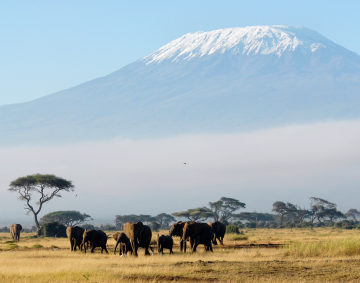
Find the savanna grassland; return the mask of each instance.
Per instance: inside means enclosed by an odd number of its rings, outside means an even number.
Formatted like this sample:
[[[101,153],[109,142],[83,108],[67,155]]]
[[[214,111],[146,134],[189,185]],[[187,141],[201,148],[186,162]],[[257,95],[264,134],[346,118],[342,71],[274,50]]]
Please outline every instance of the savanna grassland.
[[[138,258],[130,256],[122,257],[112,254],[115,242],[111,237],[108,243],[110,254],[70,252],[68,240],[61,238],[35,238],[30,234],[23,234],[19,243],[12,242],[9,233],[0,233],[0,282],[138,282],[166,282],[170,281],[191,282],[202,281],[227,282],[327,282],[360,281],[360,230],[344,230],[328,228],[311,229],[250,229],[239,235],[231,234],[225,236],[225,246],[216,246],[213,253],[206,253],[200,245],[196,254],[187,253],[182,255],[179,251],[178,238],[174,238],[176,245],[174,255],[169,255],[167,249],[164,256],[159,255],[156,250],[154,255],[145,257],[142,249],[140,249]],[[277,246],[272,244],[282,244]]]

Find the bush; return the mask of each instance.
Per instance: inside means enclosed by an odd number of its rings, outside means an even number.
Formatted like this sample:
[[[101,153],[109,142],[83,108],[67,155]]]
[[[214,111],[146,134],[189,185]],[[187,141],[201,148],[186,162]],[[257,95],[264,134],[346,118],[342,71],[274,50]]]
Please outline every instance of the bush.
[[[23,228],[22,232],[25,233],[29,233],[36,232],[37,228],[36,230],[36,226],[32,226],[31,228]]]
[[[101,230],[106,231],[115,231],[117,230],[116,226],[109,224],[104,224],[106,225],[102,225],[98,228]]]
[[[9,232],[9,230],[10,228],[6,226],[0,228],[0,232]]]
[[[51,222],[53,223],[47,223],[43,224],[41,228],[40,233],[41,236],[50,237],[67,237],[66,232],[66,226],[62,224],[55,222]]]
[[[334,225],[335,228],[349,229],[353,229],[356,228],[357,223],[353,221],[349,220],[342,220],[344,221],[336,222]]]
[[[155,222],[152,222],[150,226],[152,231],[156,231],[156,232],[160,230],[161,227],[160,224],[154,221]]]
[[[256,222],[247,222],[246,224],[246,228],[257,228],[257,226]]]
[[[19,247],[17,244],[13,243],[8,243],[8,248],[11,249],[15,249]]]
[[[226,233],[231,233],[240,234],[239,227],[235,225],[229,225],[227,226],[226,227]]]

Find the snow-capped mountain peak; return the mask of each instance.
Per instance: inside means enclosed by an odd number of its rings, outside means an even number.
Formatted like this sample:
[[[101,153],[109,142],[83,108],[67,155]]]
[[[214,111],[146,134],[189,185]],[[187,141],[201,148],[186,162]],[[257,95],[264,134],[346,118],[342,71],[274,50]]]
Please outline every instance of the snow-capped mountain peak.
[[[147,64],[169,60],[173,62],[184,60],[190,60],[194,58],[212,54],[230,52],[235,55],[268,55],[272,54],[280,57],[285,53],[294,51],[300,48],[302,53],[311,53],[316,52],[323,48],[331,47],[340,47],[316,32],[306,28],[300,27],[276,26],[249,26],[243,27],[220,29],[211,31],[190,33],[186,34],[181,37],[170,42],[143,59]]]

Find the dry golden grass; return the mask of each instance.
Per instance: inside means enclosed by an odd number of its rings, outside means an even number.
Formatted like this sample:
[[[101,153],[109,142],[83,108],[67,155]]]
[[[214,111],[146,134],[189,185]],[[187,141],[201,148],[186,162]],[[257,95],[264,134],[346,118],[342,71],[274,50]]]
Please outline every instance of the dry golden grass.
[[[209,281],[220,282],[337,282],[349,281],[358,282],[360,278],[360,232],[356,230],[341,230],[324,228],[311,230],[307,229],[286,229],[278,230],[266,229],[246,230],[245,234],[248,238],[237,239],[234,235],[228,235],[225,239],[225,247],[217,246],[213,253],[206,253],[201,246],[196,254],[181,254],[177,245],[175,249],[175,255],[166,254],[162,256],[156,253],[151,256],[145,257],[141,248],[138,258],[132,257],[120,257],[112,252],[115,243],[113,239],[109,239],[109,254],[70,252],[68,239],[38,238],[33,238],[28,234],[23,234],[20,243],[13,243],[8,233],[0,233],[0,282],[156,282],[178,281],[183,282]],[[281,248],[256,248],[257,244],[268,244],[270,243],[286,244]],[[239,245],[250,246],[245,248],[235,248]],[[256,246],[251,249],[250,243]]]

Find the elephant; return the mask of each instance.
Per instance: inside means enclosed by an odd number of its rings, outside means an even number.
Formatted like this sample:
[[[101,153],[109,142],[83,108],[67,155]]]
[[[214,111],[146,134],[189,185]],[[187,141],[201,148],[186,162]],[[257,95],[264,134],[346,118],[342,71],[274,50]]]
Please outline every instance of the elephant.
[[[214,222],[209,222],[208,224],[211,228],[214,234],[213,235],[213,244],[216,245],[217,245],[217,243],[216,239],[218,239],[221,245],[223,245],[223,241],[226,230],[226,225],[218,221]]]
[[[183,230],[183,234],[182,239],[184,243],[184,252],[186,252],[186,241],[189,237],[193,253],[194,252],[196,252],[196,249],[199,244],[203,244],[205,247],[206,251],[213,251],[212,246],[213,233],[210,226],[206,223],[200,223],[188,222],[184,224]]]
[[[183,229],[186,222],[179,221],[179,222],[172,224],[172,225],[169,231],[169,235],[172,237],[175,236],[179,236],[180,238],[180,251],[183,251],[183,242],[182,238],[183,234]]]
[[[84,229],[78,226],[68,226],[66,230],[67,237],[68,237],[70,241],[71,251],[76,251],[77,246],[82,252],[83,245],[82,244],[83,235],[84,233]]]
[[[150,245],[152,234],[151,230],[149,226],[145,225],[141,222],[133,223],[128,222],[124,224],[124,232],[129,239],[130,241],[132,252],[133,255],[138,256],[138,255],[137,251],[139,247],[141,247],[145,249],[145,255],[150,255],[149,249],[149,247],[151,251],[153,251]]]
[[[83,235],[83,239],[82,244],[84,248],[84,252],[86,253],[87,248],[87,244],[90,243],[91,251],[92,254],[94,252],[95,247],[100,247],[101,249],[102,254],[104,249],[107,254],[108,252],[107,248],[106,246],[108,237],[105,232],[104,232],[100,230],[93,230],[87,231],[89,230],[85,229]]]
[[[116,243],[114,250],[114,255],[116,252],[117,246],[120,245],[119,250],[119,255],[127,255],[127,252],[130,252],[132,255],[132,249],[130,241],[126,235],[127,234],[118,232],[114,234],[113,237],[115,239]]]
[[[170,250],[170,254],[173,254],[172,247],[173,249],[173,240],[171,236],[161,235],[160,237],[158,233],[157,238],[157,242],[158,252],[162,254],[164,254],[163,251],[164,248]]]
[[[22,226],[19,224],[12,224],[10,228],[10,233],[14,241],[20,241],[20,233],[22,229]]]

